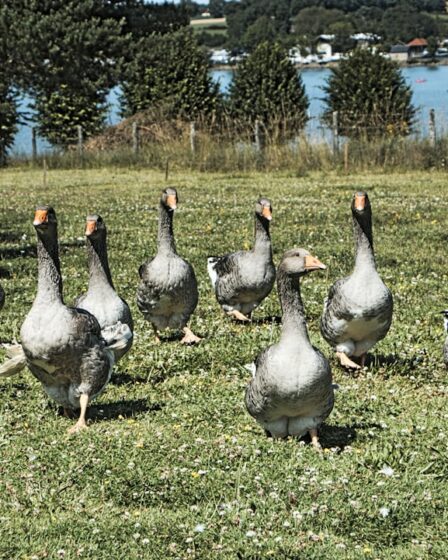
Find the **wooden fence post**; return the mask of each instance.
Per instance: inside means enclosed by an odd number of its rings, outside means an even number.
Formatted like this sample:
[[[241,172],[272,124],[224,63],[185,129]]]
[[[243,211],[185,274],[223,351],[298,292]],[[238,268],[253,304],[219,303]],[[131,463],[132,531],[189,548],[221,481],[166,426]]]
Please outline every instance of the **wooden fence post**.
[[[81,163],[83,163],[83,130],[81,125],[77,125],[77,136],[78,140],[77,143],[78,155]]]
[[[344,145],[344,169],[345,173],[348,173],[349,165],[349,145],[348,140],[347,140]]]
[[[333,145],[333,154],[334,156],[338,155],[339,151],[339,140],[338,119],[338,111],[334,111],[332,114],[332,123]]]
[[[134,154],[138,154],[139,150],[139,129],[138,124],[135,120],[132,124],[132,149]]]
[[[190,144],[191,152],[193,156],[195,155],[196,147],[196,133],[195,124],[193,120],[191,123],[190,121]]]
[[[35,162],[37,158],[37,132],[35,127],[33,127],[32,130],[32,161]]]
[[[259,152],[261,151],[261,147],[260,128],[260,121],[256,118],[254,125],[254,129],[255,147],[256,151]]]
[[[430,109],[429,116],[429,137],[430,143],[434,148],[436,144],[436,126],[435,115],[435,111],[434,109]]]

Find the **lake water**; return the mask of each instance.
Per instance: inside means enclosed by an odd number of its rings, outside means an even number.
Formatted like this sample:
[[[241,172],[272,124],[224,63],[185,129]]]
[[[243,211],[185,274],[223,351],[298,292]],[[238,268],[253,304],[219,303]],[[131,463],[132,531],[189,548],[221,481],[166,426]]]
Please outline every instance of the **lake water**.
[[[429,110],[434,109],[436,113],[437,125],[437,134],[445,134],[448,130],[448,66],[414,66],[402,68],[403,75],[413,91],[413,103],[418,109],[416,129],[416,135],[426,135],[428,130]],[[327,68],[303,69],[302,77],[310,103],[309,114],[311,118],[306,130],[312,139],[328,138],[325,129],[320,126],[319,118],[323,110],[323,93],[321,87],[326,83],[331,71]],[[18,131],[13,148],[13,153],[20,154],[31,154],[31,125],[23,124]],[[108,100],[110,108],[108,115],[108,124],[116,124],[119,120],[119,87],[110,92]],[[233,74],[231,70],[213,70],[212,77],[219,82],[221,91],[225,93],[231,83]],[[20,109],[29,115],[33,114],[30,108],[31,100],[27,97],[21,100]],[[38,139],[38,148],[39,152],[51,150],[50,145],[43,140]]]

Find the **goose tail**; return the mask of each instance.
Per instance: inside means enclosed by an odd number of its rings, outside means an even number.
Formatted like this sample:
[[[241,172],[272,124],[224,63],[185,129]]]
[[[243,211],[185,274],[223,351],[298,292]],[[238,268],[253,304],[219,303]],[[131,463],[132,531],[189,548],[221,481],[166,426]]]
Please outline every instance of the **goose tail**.
[[[9,377],[17,374],[25,368],[26,364],[26,357],[20,344],[15,344],[13,345],[3,345],[4,348],[6,348],[6,353],[8,358],[4,363],[0,365],[0,377]]]

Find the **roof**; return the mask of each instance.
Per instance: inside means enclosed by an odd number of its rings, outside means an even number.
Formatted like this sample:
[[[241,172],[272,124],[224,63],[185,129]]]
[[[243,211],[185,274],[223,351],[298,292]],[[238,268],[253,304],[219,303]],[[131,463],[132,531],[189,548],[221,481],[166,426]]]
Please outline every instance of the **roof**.
[[[428,44],[426,40],[427,39],[420,38],[416,38],[407,44],[410,47],[426,47]]]
[[[390,53],[394,54],[405,53],[407,54],[409,49],[407,45],[398,44],[396,45],[391,46],[390,51]]]

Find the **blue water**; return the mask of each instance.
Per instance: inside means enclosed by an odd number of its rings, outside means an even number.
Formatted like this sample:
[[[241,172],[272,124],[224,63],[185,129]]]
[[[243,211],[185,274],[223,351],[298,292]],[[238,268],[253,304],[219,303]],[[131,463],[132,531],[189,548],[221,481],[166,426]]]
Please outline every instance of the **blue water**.
[[[402,69],[403,75],[413,91],[413,103],[418,108],[416,128],[416,135],[427,135],[429,110],[434,109],[436,113],[438,134],[445,134],[448,130],[448,66],[431,67],[427,66],[417,66]],[[331,72],[328,68],[303,69],[302,76],[306,91],[310,101],[309,114],[311,118],[306,131],[314,138],[325,137],[325,131],[320,125],[319,118],[323,110],[323,92],[321,88],[326,82]],[[24,124],[20,128],[16,136],[13,153],[26,154],[31,153],[31,124]],[[115,124],[120,121],[119,112],[119,87],[110,92],[108,99],[109,109],[107,120],[109,124]],[[233,78],[232,70],[213,70],[212,77],[219,82],[221,91],[226,93]],[[32,101],[28,98],[22,98],[20,110],[32,114],[29,106]],[[51,149],[48,143],[39,138],[38,143],[38,149],[41,153]]]

